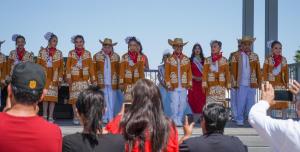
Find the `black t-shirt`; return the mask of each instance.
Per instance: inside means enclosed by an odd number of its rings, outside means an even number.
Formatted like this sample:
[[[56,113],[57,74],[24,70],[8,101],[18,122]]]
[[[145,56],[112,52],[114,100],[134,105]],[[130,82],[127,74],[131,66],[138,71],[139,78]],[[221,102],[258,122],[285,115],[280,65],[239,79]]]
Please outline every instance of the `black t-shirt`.
[[[222,135],[224,134],[212,133],[214,134],[199,136],[201,137],[194,137],[189,139],[185,141],[179,146],[180,152],[246,152],[248,151],[246,146],[241,142],[239,138],[232,136]]]
[[[87,134],[79,133],[75,133],[77,134],[68,135],[63,138],[63,152],[108,152],[106,151],[115,152],[124,152],[125,150],[125,141],[123,137],[124,136],[119,135],[107,134],[100,135],[97,137],[98,143],[98,144],[94,146],[89,142]]]

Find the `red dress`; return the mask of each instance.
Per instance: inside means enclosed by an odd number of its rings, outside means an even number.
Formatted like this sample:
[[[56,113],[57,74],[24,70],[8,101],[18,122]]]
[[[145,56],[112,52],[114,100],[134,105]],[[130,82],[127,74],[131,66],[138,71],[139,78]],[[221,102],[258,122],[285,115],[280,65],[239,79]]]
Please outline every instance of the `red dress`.
[[[176,128],[175,127],[171,127],[171,124],[170,126],[170,130],[168,144],[166,150],[166,152],[178,152],[179,148],[178,147],[178,133]],[[115,134],[120,134],[122,133],[120,129],[119,128],[119,124],[122,118],[122,115],[117,115],[112,121],[107,124],[105,129],[110,133]],[[145,152],[151,152],[151,147],[150,136],[145,142]],[[138,146],[139,145],[137,141],[132,151],[133,152],[140,152]],[[126,145],[126,152],[128,152],[128,149]]]
[[[202,88],[202,81],[196,81],[194,78],[192,81],[192,88],[188,90],[188,102],[190,106],[193,113],[202,113],[203,106],[205,105],[206,101],[206,96]],[[196,77],[201,77],[202,79],[202,73],[194,62],[191,62],[192,75]]]

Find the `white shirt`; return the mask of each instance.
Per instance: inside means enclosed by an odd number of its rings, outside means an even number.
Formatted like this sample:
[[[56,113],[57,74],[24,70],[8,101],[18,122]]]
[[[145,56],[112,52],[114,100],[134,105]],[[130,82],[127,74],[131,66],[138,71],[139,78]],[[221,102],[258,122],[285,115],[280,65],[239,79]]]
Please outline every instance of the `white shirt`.
[[[280,64],[276,67],[274,67],[273,72],[272,70],[273,75],[277,76],[281,71],[282,64]]]
[[[300,121],[295,121],[291,119],[286,120],[274,119],[269,116],[267,116],[267,111],[270,107],[269,103],[263,100],[261,100],[252,107],[249,114],[249,122],[252,126],[257,132],[263,140],[267,142],[270,146],[272,151],[277,152],[299,152],[300,150]]]
[[[241,71],[242,70],[241,74],[240,85],[245,86],[249,86],[250,82],[250,68],[249,59],[248,55],[243,52],[241,53],[242,59],[242,67]]]
[[[182,89],[181,78],[181,64],[180,66],[181,62],[179,58],[177,58],[177,62],[178,76],[178,88],[176,89],[181,90]]]
[[[210,66],[210,70],[213,72],[218,72],[218,66],[219,68],[218,63],[218,61],[216,61],[216,62],[211,64]]]
[[[107,55],[105,55],[104,71],[104,84],[107,85],[111,85],[111,66],[110,57]]]

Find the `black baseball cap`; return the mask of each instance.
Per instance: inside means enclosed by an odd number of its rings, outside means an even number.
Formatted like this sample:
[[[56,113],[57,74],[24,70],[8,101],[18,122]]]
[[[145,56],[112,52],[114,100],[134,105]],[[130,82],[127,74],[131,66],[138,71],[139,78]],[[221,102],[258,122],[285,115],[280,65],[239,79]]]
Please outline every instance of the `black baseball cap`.
[[[27,90],[28,91],[39,92],[43,90],[45,86],[46,77],[45,73],[43,69],[40,65],[30,62],[22,62],[15,65],[13,71],[11,81],[12,86],[15,87]]]

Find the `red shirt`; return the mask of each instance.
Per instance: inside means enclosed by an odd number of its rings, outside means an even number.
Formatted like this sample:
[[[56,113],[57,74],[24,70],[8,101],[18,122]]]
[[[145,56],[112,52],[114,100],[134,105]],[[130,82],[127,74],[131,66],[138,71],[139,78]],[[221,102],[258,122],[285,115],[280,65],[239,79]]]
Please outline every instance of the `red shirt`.
[[[171,125],[170,126],[169,138],[166,150],[166,152],[178,152],[178,133],[176,128]],[[107,124],[106,129],[109,132],[113,134],[120,134],[121,132],[121,130],[119,128],[119,124],[122,118],[122,115],[117,115],[112,121]],[[151,152],[151,143],[150,138],[147,138],[146,142],[145,140],[145,152]],[[135,144],[134,148],[133,148],[132,152],[139,152],[138,144]]]
[[[6,113],[0,112],[0,152],[62,152],[62,136],[60,128],[56,125],[48,122],[42,118],[38,116],[26,117],[19,117],[10,115]]]

